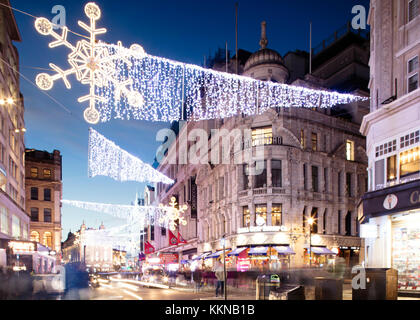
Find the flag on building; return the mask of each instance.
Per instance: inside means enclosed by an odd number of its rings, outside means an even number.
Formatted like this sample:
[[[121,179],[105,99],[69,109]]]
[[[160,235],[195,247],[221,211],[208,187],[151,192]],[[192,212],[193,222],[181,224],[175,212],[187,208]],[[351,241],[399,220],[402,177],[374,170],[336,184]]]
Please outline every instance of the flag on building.
[[[175,245],[179,244],[178,243],[178,240],[176,236],[169,230],[168,229],[169,233],[169,244],[170,246]]]
[[[155,249],[147,240],[144,245],[145,245],[145,252],[146,254],[150,254],[155,252]]]
[[[178,243],[187,243],[187,242],[182,236],[178,230]]]

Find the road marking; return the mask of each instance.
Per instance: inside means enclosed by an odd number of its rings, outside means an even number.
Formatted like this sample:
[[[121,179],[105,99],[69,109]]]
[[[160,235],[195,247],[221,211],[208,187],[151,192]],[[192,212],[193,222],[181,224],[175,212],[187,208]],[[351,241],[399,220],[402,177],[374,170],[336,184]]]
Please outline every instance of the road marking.
[[[131,285],[126,283],[119,283],[119,286],[124,287],[130,290],[136,291],[138,290],[138,286]]]
[[[128,290],[123,289],[123,292],[126,293],[126,294],[131,296],[139,300],[143,300],[143,298],[135,294]]]

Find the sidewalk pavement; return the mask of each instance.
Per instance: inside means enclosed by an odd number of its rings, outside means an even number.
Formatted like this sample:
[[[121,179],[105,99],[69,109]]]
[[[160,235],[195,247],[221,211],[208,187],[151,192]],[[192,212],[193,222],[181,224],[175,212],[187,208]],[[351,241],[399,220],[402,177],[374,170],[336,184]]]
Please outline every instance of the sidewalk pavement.
[[[201,296],[193,300],[217,300],[224,301],[224,296],[215,297],[213,289],[202,290],[197,293],[194,288],[187,288],[171,287],[170,289],[182,291],[193,292],[199,294]],[[251,292],[249,291],[245,293],[243,291],[234,289],[233,292],[227,292],[227,300],[256,300],[256,296],[255,292]],[[344,283],[343,288],[343,300],[352,300],[352,290],[351,283]],[[314,300],[314,287],[309,287],[305,289],[306,293],[306,300]],[[420,300],[420,298],[414,297],[398,297],[398,300]]]

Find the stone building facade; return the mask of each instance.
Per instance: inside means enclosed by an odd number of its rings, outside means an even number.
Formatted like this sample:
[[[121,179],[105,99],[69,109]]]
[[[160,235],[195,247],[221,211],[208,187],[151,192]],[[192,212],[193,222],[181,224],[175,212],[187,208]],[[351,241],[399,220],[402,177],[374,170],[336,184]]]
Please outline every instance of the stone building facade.
[[[21,38],[12,9],[2,6],[0,8],[0,57],[3,61],[0,64],[0,239],[29,240],[29,227],[30,219],[25,210],[25,165],[24,161],[25,151],[24,137],[26,132],[24,118],[24,103],[22,94],[20,92],[19,63],[19,57],[18,52],[13,43],[15,41],[21,41]],[[4,256],[5,252],[1,247],[0,255]],[[1,1],[6,4],[10,6],[9,1]]]
[[[32,149],[27,149],[25,158],[26,170],[26,212],[31,216],[30,231],[30,235],[31,241],[35,241],[41,243],[57,253],[61,253],[62,222],[61,211],[62,189],[62,157],[59,150],[55,150],[51,153]]]
[[[169,147],[165,160],[159,164],[158,169],[176,182],[171,186],[156,184],[156,203],[168,203],[171,196],[175,196],[180,204],[188,204],[189,208],[185,216],[188,225],[178,227],[186,243],[170,246],[166,232],[158,232],[154,243],[159,252],[178,252],[182,260],[187,260],[205,253],[216,252],[222,249],[221,238],[226,238],[225,244],[228,249],[263,247],[287,247],[295,253],[287,263],[292,267],[306,265],[308,261],[309,229],[308,219],[312,217],[316,220],[312,227],[311,246],[322,251],[341,254],[351,265],[359,262],[359,252],[363,245],[362,240],[358,236],[357,207],[358,199],[366,192],[367,178],[366,168],[365,139],[359,132],[359,112],[369,112],[366,103],[341,107],[339,115],[336,109],[320,110],[289,108],[274,108],[259,116],[247,117],[241,116],[227,119],[185,123],[179,125],[176,142]],[[243,67],[243,75],[281,83],[289,83],[289,70],[280,54],[267,48],[266,28],[263,22],[260,49],[251,55]],[[321,76],[304,75],[292,83],[321,89],[325,80]],[[192,162],[187,158],[196,153],[195,145],[199,141],[209,141],[205,148],[206,154],[199,152],[199,159]],[[344,45],[340,37],[334,45],[342,51],[353,50],[353,43]],[[312,262],[320,264],[327,262],[314,254]],[[327,60],[316,67],[320,70],[325,67],[331,60]],[[362,85],[358,93],[368,95]],[[336,65],[337,72],[342,67]]]
[[[416,0],[372,0],[368,19],[371,29],[371,55],[370,64],[371,72],[370,87],[372,95],[369,114],[363,120],[361,131],[367,138],[367,153],[369,160],[369,192],[364,196],[360,211],[360,219],[362,223],[362,236],[366,238],[366,266],[376,268],[393,268],[398,271],[399,291],[419,292],[420,284],[420,196],[420,122],[420,92],[419,85],[420,63],[420,1]]]

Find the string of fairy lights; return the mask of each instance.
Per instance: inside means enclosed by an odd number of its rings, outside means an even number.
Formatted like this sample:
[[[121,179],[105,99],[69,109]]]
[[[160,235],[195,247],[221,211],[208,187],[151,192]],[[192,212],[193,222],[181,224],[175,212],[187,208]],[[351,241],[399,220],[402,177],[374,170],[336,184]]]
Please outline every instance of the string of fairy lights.
[[[90,128],[89,133],[88,171],[89,177],[102,176],[107,176],[117,181],[123,182],[127,181],[163,183],[166,184],[173,184],[174,181],[142,161],[121,148],[113,142],[109,140],[92,128]]]
[[[121,41],[116,45],[106,44],[97,40],[96,36],[106,33],[106,28],[96,28],[96,22],[101,18],[101,10],[95,3],[89,2],[85,7],[85,14],[90,20],[89,26],[79,20],[79,25],[90,34],[90,41],[80,40],[74,47],[67,39],[68,29],[64,27],[61,35],[56,33],[51,22],[45,18],[36,18],[35,27],[39,34],[52,36],[55,40],[49,44],[50,48],[64,46],[72,50],[67,59],[71,69],[64,70],[51,63],[50,66],[57,74],[40,73],[35,80],[41,90],[50,90],[58,79],[63,80],[67,88],[72,88],[67,77],[74,74],[80,83],[90,85],[90,93],[78,99],[79,102],[89,101],[89,107],[85,110],[84,117],[87,122],[93,124],[110,121],[111,119],[159,121],[169,122],[182,120],[193,121],[225,118],[243,114],[248,116],[261,114],[273,107],[325,108],[367,99],[350,94],[326,91],[256,80],[248,77],[221,72],[146,54],[142,46],[135,44],[128,48],[123,47]]]

